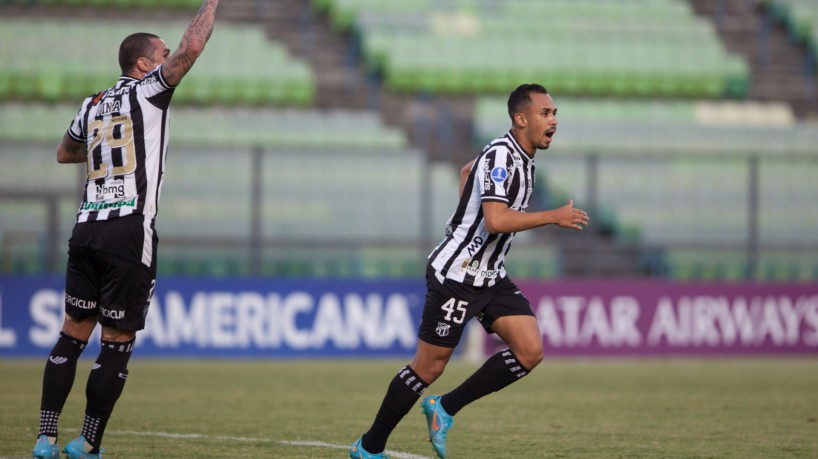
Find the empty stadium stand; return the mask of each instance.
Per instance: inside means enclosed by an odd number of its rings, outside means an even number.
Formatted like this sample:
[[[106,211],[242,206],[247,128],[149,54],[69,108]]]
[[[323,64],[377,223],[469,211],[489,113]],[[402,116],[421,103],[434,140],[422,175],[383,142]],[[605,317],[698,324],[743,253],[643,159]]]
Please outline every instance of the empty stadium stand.
[[[811,53],[818,53],[818,4],[808,0],[764,0],[759,3],[768,7],[773,18],[783,24],[790,33],[793,38],[807,45]]]
[[[5,63],[0,71],[0,99],[52,101],[77,100],[111,85],[117,79],[116,55],[124,31],[150,31],[162,37],[169,43],[178,43],[186,26],[184,22],[159,23],[126,21],[104,22],[89,20],[68,21],[41,19],[1,19],[0,24],[0,56]],[[260,105],[265,104],[303,106],[311,104],[315,91],[314,78],[308,64],[290,56],[282,44],[267,40],[261,27],[224,25],[214,31],[214,37],[208,45],[208,52],[203,54],[175,95],[179,102],[236,105]]]
[[[508,88],[527,80],[547,81],[555,92],[566,94],[679,97],[742,97],[746,94],[749,76],[744,58],[725,52],[711,23],[697,18],[689,4],[672,0],[633,0],[628,2],[564,1],[545,2],[534,0],[498,3],[479,0],[438,2],[406,0],[383,2],[364,0],[337,0],[317,3],[326,10],[339,30],[353,30],[360,39],[364,63],[374,71],[381,73],[388,88],[405,92],[460,93],[506,92]]]
[[[800,118],[818,118],[818,89],[816,82],[815,49],[810,43],[794,34],[790,26],[788,9],[782,6],[788,1],[766,0],[689,0],[697,14],[713,23],[726,49],[744,57],[750,68],[751,80],[747,96],[751,100],[787,102]],[[800,2],[807,6],[813,2]]]
[[[815,4],[806,0],[338,0],[223,0],[224,15],[205,54],[175,95],[172,142],[158,228],[163,241],[159,269],[163,274],[358,277],[417,277],[456,200],[457,168],[509,127],[504,98],[520,82],[541,81],[556,95],[560,126],[553,148],[537,155],[539,179],[534,208],[561,205],[570,198],[592,212],[592,226],[581,236],[550,228],[521,236],[507,267],[515,277],[663,277],[685,280],[818,280],[818,219],[810,210],[818,196],[818,123]],[[118,74],[113,57],[124,30],[151,30],[174,45],[199,0],[0,0],[0,148],[9,167],[0,168],[0,269],[6,272],[60,271],[82,180],[82,167],[55,165],[52,152],[82,97],[111,84]]]
[[[376,112],[369,110],[341,110],[319,111],[301,108],[283,107],[275,108],[235,107],[197,107],[181,105],[172,109],[174,114],[172,139],[173,145],[206,146],[217,146],[227,148],[268,148],[339,149],[350,152],[379,150],[387,154],[408,148],[408,140],[405,134],[396,128],[386,126]],[[52,142],[61,137],[76,113],[77,105],[65,103],[19,102],[0,103],[0,141],[19,142]]]

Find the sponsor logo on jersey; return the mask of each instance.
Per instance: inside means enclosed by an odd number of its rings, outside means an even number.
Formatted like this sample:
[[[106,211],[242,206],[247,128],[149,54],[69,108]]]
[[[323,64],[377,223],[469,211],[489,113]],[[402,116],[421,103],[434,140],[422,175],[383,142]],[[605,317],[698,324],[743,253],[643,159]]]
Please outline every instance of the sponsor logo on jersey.
[[[438,324],[435,330],[439,337],[444,337],[449,335],[451,326],[450,325],[443,322],[438,322]]]
[[[476,236],[469,244],[466,248],[470,256],[474,256],[475,253],[481,248],[484,243],[483,237]],[[465,267],[469,260],[465,260],[463,267]]]
[[[96,309],[96,301],[92,301],[78,298],[72,296],[66,293],[65,298],[65,303],[72,306],[82,309]]]
[[[134,197],[127,200],[112,202],[83,202],[81,210],[84,211],[93,210],[97,210],[116,209],[124,207],[135,207],[136,203],[136,198]]]
[[[125,180],[118,178],[113,180],[104,182],[105,183],[96,185],[96,201],[100,201],[113,199],[117,199],[125,197]]]
[[[478,261],[475,260],[469,265],[465,267],[466,272],[474,276],[481,276],[488,279],[493,279],[499,276],[500,270],[480,270]]]
[[[113,88],[109,89],[107,93],[105,95],[106,99],[108,97],[114,97],[129,94],[131,87],[127,85],[115,90]]]
[[[487,157],[483,161],[483,168],[484,172],[483,185],[485,191],[490,191],[492,184],[491,179],[491,175],[489,171],[489,167],[491,166],[491,162]]]
[[[491,179],[497,183],[501,183],[505,181],[508,175],[506,169],[502,167],[495,167],[491,172]]]

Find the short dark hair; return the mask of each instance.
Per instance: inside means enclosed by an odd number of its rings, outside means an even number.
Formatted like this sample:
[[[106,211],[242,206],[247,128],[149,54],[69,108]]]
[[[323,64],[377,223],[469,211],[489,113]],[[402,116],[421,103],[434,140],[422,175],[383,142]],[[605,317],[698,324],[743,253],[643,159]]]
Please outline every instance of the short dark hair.
[[[138,32],[130,35],[123,40],[119,49],[119,64],[123,74],[129,72],[135,65],[137,60],[141,57],[151,57],[155,50],[154,46],[150,39],[161,38],[154,34],[142,32]]]
[[[522,84],[512,91],[509,97],[507,106],[509,115],[513,122],[514,114],[521,112],[531,101],[530,93],[535,92],[533,93],[549,94],[546,88],[538,84]]]

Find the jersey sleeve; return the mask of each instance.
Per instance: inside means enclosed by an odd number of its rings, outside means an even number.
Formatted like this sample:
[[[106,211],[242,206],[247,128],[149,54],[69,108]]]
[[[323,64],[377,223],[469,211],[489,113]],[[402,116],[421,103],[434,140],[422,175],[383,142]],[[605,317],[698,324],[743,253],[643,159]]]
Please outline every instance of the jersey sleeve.
[[[476,175],[476,179],[481,181],[481,201],[493,201],[509,203],[508,193],[509,171],[508,163],[509,157],[509,152],[506,148],[498,147],[488,151],[480,158]]]
[[[84,125],[85,117],[85,111],[88,104],[84,102],[82,106],[77,113],[75,117],[70,124],[67,133],[69,137],[78,142],[85,143],[85,129]]]
[[[160,65],[141,80],[137,86],[139,94],[159,109],[164,109],[168,107],[175,87],[168,84],[163,77],[161,70],[164,65]]]

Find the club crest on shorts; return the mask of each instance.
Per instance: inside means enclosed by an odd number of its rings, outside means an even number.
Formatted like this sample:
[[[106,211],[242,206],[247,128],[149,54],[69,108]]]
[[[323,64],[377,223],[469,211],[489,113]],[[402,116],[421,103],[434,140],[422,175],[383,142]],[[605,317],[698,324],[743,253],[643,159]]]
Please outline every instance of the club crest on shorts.
[[[444,337],[449,335],[451,326],[449,324],[442,322],[438,322],[438,324],[436,328],[436,332],[440,337]]]

